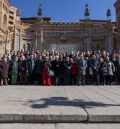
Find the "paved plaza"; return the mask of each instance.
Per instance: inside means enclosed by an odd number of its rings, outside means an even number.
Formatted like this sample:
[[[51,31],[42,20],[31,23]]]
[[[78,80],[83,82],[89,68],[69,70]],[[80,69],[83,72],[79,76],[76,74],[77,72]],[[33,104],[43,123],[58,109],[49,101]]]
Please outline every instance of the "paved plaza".
[[[93,86],[80,87],[74,86],[75,87],[68,86],[64,87],[60,86],[52,87],[30,86],[10,86],[8,87],[0,87],[0,122],[3,123],[8,123],[12,122],[17,123],[67,123],[119,123],[120,121],[120,87],[118,86],[106,86],[108,87],[103,86],[99,87]]]

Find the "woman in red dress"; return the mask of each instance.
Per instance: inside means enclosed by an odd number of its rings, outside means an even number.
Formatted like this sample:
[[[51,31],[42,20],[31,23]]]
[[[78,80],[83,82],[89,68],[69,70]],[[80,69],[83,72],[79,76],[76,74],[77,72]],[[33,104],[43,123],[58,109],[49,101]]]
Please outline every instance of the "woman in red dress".
[[[43,77],[43,85],[46,86],[51,86],[51,77],[49,75],[51,65],[48,57],[45,57],[43,64],[43,72],[42,77],[43,75],[42,79]]]
[[[78,70],[77,65],[77,61],[76,60],[71,58],[71,83],[72,85],[76,85],[77,81]]]

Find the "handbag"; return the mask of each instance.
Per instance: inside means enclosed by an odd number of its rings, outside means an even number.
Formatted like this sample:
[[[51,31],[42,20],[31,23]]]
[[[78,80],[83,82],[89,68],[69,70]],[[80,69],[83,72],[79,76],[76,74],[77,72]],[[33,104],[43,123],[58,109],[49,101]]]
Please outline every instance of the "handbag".
[[[49,76],[52,77],[54,76],[54,71],[52,70],[49,71]]]

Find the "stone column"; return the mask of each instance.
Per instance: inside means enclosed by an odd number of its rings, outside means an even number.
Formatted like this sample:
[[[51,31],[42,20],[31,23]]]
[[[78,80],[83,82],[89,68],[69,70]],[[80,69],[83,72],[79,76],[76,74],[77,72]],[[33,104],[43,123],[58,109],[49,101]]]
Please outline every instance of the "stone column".
[[[38,45],[38,33],[36,28],[36,32],[35,45],[35,49],[37,49]]]
[[[19,48],[20,50],[23,49],[23,40],[22,35],[20,30],[19,39],[20,37],[19,42]]]
[[[16,30],[14,33],[14,50],[16,50]]]
[[[44,49],[44,43],[43,45],[44,41],[43,29],[41,27],[40,36],[40,49]]]
[[[35,47],[36,51],[38,49],[43,49],[44,48],[43,43],[44,41],[43,30],[40,26],[39,30],[36,29],[36,36],[35,43]]]
[[[14,28],[14,33],[13,37],[14,35],[13,39],[14,37],[14,44],[13,42],[14,45],[13,47],[15,51],[16,49],[16,25]]]
[[[112,53],[113,47],[113,39],[112,35],[108,35],[107,40],[107,45],[109,54],[110,53]]]
[[[22,30],[18,31],[17,32],[17,28],[15,28],[14,37],[14,50],[18,51],[22,49],[23,49],[23,43],[22,45],[23,41],[21,31]]]
[[[87,40],[87,51],[91,49],[90,47],[91,41],[90,37],[88,37]]]
[[[87,51],[91,49],[90,44],[91,44],[91,40],[90,37],[86,36],[85,36],[84,40],[85,46],[85,50]]]

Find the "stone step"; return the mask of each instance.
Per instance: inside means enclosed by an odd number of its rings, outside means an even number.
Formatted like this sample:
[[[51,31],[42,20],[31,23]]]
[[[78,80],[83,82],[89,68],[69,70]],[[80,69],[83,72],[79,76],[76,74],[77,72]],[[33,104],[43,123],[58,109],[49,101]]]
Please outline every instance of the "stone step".
[[[22,124],[16,123],[18,124],[0,124],[0,129],[120,129],[120,124],[70,124],[72,123],[64,124]]]
[[[0,114],[0,123],[83,123],[87,122],[87,117],[84,115],[44,115],[46,114],[40,115],[34,115],[26,114],[28,115],[23,114],[19,115],[21,114]]]
[[[82,115],[44,115],[46,114],[40,115],[36,115],[26,114],[28,115],[22,114],[0,114],[0,123],[120,123],[120,117],[118,114],[118,116],[112,115],[104,116],[106,115],[99,116],[101,115],[92,115],[88,116]]]

